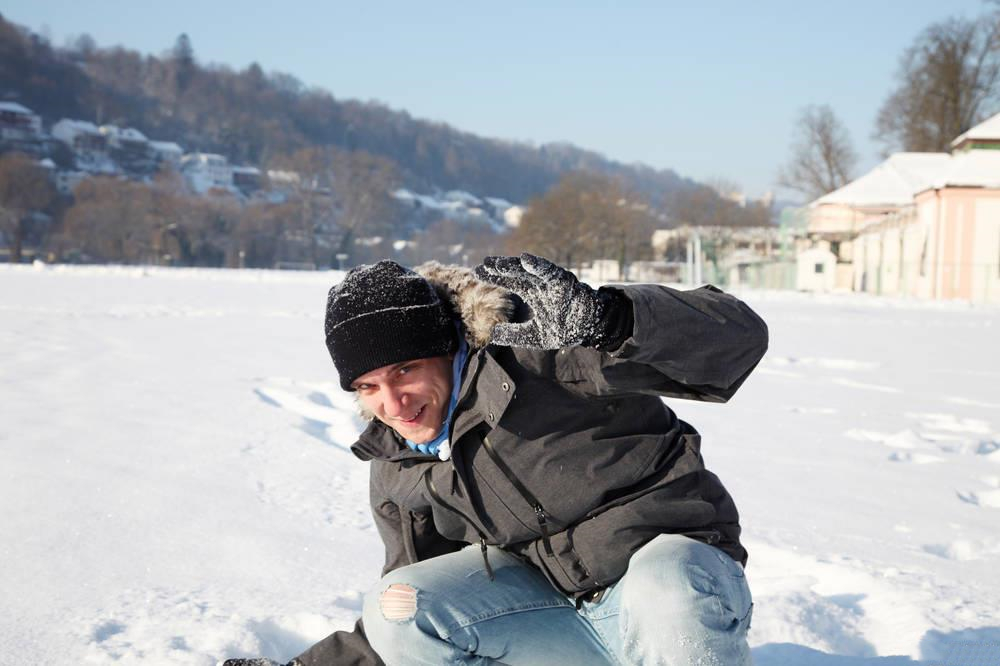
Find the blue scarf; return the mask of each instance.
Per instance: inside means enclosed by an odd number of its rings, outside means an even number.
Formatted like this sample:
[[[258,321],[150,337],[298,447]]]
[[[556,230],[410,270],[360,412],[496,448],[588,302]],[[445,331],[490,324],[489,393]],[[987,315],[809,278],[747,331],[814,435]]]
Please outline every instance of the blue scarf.
[[[434,439],[425,443],[418,444],[406,439],[406,444],[412,449],[425,454],[439,456],[442,444],[449,444],[451,417],[456,406],[461,385],[461,378],[462,372],[468,352],[468,346],[460,333],[459,337],[460,343],[453,361],[452,391],[448,409],[442,424],[442,429]],[[450,449],[446,451],[450,458]]]

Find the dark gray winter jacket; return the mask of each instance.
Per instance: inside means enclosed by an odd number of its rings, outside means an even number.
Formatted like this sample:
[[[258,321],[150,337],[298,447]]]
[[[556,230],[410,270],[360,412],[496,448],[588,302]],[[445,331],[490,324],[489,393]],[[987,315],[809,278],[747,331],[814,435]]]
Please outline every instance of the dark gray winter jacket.
[[[742,302],[710,286],[686,292],[655,285],[620,286],[633,305],[634,330],[621,347],[610,354],[583,347],[544,351],[486,345],[470,353],[452,423],[452,459],[444,462],[408,449],[388,426],[373,420],[352,449],[359,458],[371,461],[371,501],[377,527],[386,547],[385,572],[477,542],[501,546],[527,558],[558,588],[568,595],[582,596],[611,584],[623,575],[632,554],[660,533],[680,533],[714,545],[745,565],[736,506],[718,478],[703,467],[699,435],[659,399],[663,396],[722,402],[731,398],[767,349],[767,328],[761,319]],[[467,329],[483,328],[475,313],[464,312]],[[346,660],[328,663],[378,663]],[[302,660],[310,666],[326,662]]]

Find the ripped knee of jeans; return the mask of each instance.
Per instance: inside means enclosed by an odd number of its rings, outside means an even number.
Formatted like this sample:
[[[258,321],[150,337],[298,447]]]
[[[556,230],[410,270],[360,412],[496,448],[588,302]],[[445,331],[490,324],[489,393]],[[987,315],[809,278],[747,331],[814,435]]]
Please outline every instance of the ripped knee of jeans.
[[[415,616],[417,608],[417,592],[413,587],[403,584],[392,584],[382,592],[379,600],[380,608],[384,619],[396,622],[410,620]]]

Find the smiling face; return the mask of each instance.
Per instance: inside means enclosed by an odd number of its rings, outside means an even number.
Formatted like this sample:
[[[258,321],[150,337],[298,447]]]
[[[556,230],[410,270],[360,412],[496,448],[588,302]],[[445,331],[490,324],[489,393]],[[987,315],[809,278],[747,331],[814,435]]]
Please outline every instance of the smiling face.
[[[417,444],[429,442],[439,434],[449,406],[452,387],[452,356],[438,356],[403,362],[381,367],[358,377],[351,385],[357,392],[362,405],[370,411],[381,421],[392,428],[401,436]]]

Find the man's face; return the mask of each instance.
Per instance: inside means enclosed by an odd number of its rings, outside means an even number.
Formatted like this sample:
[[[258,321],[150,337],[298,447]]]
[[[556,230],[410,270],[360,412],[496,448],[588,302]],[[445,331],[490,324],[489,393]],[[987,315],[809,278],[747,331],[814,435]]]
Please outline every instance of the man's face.
[[[452,360],[450,356],[423,358],[381,367],[362,375],[352,383],[363,405],[381,421],[391,427],[401,436],[415,443],[425,443],[434,439],[439,433],[449,405],[452,387]]]

